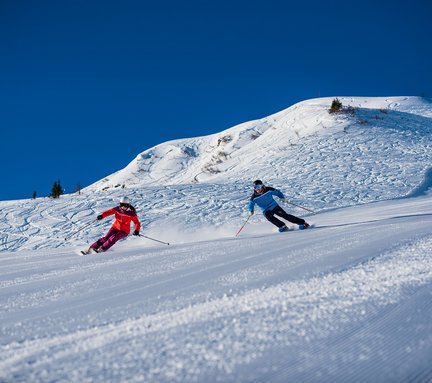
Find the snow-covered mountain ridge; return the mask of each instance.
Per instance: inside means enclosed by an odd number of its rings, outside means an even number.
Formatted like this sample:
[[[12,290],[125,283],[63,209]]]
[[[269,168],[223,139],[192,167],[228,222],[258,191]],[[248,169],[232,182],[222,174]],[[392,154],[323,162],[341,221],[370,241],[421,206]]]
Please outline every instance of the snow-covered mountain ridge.
[[[329,115],[328,110],[333,99],[327,98],[315,99],[301,102],[273,115],[258,120],[246,122],[216,134],[202,137],[175,140],[160,144],[141,153],[125,168],[92,185],[89,189],[98,190],[122,186],[181,184],[201,182],[220,182],[260,178],[265,174],[273,180],[280,179],[297,178],[295,162],[303,163],[305,167],[319,163],[324,168],[330,167],[334,159],[325,152],[331,151],[341,156],[353,150],[358,151],[367,160],[371,151],[377,163],[383,163],[390,151],[396,150],[396,154],[401,156],[400,160],[408,162],[409,147],[422,146],[422,141],[430,135],[432,104],[425,99],[414,97],[390,97],[386,98],[340,97],[343,106],[353,108],[353,114],[347,113]],[[355,172],[356,169],[344,169],[343,172]],[[422,157],[423,149],[415,155]],[[387,169],[390,177],[391,169]]]

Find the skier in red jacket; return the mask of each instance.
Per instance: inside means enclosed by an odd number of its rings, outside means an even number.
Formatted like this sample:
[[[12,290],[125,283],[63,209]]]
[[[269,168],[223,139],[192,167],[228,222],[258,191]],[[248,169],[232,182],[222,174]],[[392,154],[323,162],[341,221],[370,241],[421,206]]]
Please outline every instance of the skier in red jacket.
[[[128,197],[123,197],[120,201],[119,206],[110,209],[97,216],[97,219],[100,220],[111,215],[115,215],[115,220],[112,226],[106,235],[91,245],[87,251],[83,251],[83,253],[87,254],[93,251],[97,252],[97,253],[106,251],[111,247],[119,240],[128,236],[130,232],[130,223],[133,222],[135,227],[134,230],[133,235],[139,236],[140,224],[135,208],[129,203]]]

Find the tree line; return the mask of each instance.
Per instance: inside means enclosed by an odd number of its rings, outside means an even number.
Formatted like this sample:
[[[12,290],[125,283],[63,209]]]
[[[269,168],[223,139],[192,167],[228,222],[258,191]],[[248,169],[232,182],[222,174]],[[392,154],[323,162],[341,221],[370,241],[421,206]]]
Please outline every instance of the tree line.
[[[48,196],[48,197],[53,198],[59,198],[63,193],[64,195],[64,190],[61,184],[60,180],[56,181],[55,180],[51,189],[51,193]],[[81,192],[81,186],[79,184],[76,186],[75,193],[76,191],[79,195]],[[35,199],[37,198],[37,193],[35,190],[32,195],[32,198]]]

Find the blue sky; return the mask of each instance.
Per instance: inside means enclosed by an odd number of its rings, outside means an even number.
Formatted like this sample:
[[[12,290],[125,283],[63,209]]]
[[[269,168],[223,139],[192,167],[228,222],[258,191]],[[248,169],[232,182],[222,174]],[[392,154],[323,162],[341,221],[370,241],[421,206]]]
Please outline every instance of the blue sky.
[[[98,1],[78,0],[42,1],[0,0],[0,123],[2,135],[0,200],[30,198],[35,190],[38,196],[48,196],[54,181],[59,180],[68,193],[74,191],[78,184],[84,187],[124,167],[140,152],[159,143],[174,139],[206,135],[218,132],[240,123],[269,115],[305,99],[331,96],[395,96],[408,95],[432,97],[431,5],[424,1],[309,1],[304,3],[287,1],[144,1]]]

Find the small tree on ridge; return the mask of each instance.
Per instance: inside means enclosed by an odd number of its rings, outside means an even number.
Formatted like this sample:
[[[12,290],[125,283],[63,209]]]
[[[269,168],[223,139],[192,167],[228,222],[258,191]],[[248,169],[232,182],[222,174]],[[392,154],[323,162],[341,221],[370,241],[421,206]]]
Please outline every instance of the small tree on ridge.
[[[336,99],[333,99],[331,106],[329,110],[329,112],[330,114],[337,113],[341,112],[343,108],[343,106],[341,102],[338,98],[334,98]]]

